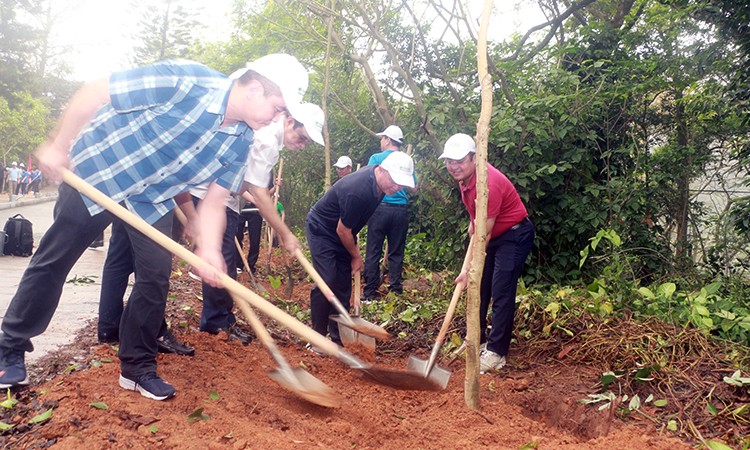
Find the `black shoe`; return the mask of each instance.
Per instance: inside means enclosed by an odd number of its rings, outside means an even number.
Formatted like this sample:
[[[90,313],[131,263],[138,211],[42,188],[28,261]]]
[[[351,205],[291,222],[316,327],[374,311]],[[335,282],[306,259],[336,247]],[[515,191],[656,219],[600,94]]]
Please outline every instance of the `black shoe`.
[[[225,328],[213,331],[204,330],[210,334],[215,335],[223,332],[227,334],[230,340],[238,340],[242,345],[246,346],[254,340],[254,336],[250,334],[239,328],[239,327],[236,323]]]
[[[99,343],[108,344],[114,344],[119,342],[119,333],[117,330],[113,331],[107,331],[99,330],[97,334]]]
[[[89,248],[99,248],[104,246],[104,244],[103,240],[94,240],[89,246]]]
[[[157,340],[159,352],[168,354],[173,353],[182,356],[193,356],[195,353],[195,349],[177,340],[177,338],[168,329],[164,336],[158,338]]]
[[[119,380],[120,386],[125,389],[139,392],[142,396],[156,400],[163,400],[168,399],[174,396],[176,392],[175,388],[170,384],[161,379],[155,372],[151,372],[135,377],[126,376],[121,374]]]

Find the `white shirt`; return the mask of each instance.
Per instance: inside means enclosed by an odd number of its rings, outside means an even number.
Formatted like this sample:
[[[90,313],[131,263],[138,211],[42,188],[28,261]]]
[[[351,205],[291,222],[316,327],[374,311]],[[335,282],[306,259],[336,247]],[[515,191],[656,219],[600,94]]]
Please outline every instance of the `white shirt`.
[[[266,126],[254,133],[253,143],[248,155],[247,164],[244,181],[259,187],[268,187],[271,181],[273,168],[279,160],[283,144],[285,119],[283,118]],[[240,204],[238,195],[231,194],[227,200],[226,206],[239,214]],[[190,189],[190,194],[199,198],[204,198],[209,184],[206,184]]]
[[[284,134],[284,127],[285,119],[282,117],[279,121],[274,122],[258,131],[254,134],[254,141],[251,149],[248,155],[247,166],[244,181],[259,187],[268,187],[271,181],[273,168],[279,160],[281,150],[283,146]]]

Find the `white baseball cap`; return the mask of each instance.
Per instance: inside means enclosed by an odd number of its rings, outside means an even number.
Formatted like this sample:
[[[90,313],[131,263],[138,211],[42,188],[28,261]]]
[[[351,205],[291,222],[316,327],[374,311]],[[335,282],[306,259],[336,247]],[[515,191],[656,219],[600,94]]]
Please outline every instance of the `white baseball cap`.
[[[305,93],[309,83],[308,72],[294,56],[287,54],[277,53],[264,56],[246,64],[246,68],[238,70],[231,74],[230,78],[235,79],[240,77],[248,70],[253,70],[278,86],[281,92],[287,108],[290,112],[299,106]]]
[[[476,153],[476,145],[474,139],[470,136],[462,133],[458,133],[450,137],[445,143],[443,152],[439,157],[440,160],[445,158],[455,160],[460,160],[470,153]]]
[[[414,179],[414,166],[412,158],[404,152],[398,151],[394,151],[385,158],[379,166],[387,171],[395,183],[401,186],[412,188],[415,186]]]
[[[18,163],[14,161],[13,163],[12,161],[12,165],[14,166],[17,166],[18,164]]]
[[[312,140],[324,147],[325,143],[322,132],[325,116],[323,110],[317,105],[310,103],[302,103],[295,108],[289,109],[291,116],[297,121],[303,124],[306,131]]]
[[[352,166],[352,160],[347,156],[340,156],[334,166],[334,167],[341,168],[349,167]]]
[[[375,134],[378,136],[386,136],[398,143],[401,144],[404,136],[402,131],[399,126],[392,125],[388,127],[384,131]]]

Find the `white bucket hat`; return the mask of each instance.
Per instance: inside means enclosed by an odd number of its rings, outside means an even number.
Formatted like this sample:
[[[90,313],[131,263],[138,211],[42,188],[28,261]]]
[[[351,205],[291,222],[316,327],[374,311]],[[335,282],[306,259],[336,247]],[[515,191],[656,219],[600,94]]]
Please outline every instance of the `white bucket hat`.
[[[308,73],[302,64],[293,56],[281,53],[267,55],[247,63],[245,69],[240,69],[231,74],[228,78],[235,79],[240,77],[248,70],[253,70],[277,85],[280,89],[283,98],[287,108],[290,112],[298,108],[306,91],[309,82]]]
[[[399,126],[392,125],[388,127],[384,131],[375,134],[378,136],[386,136],[391,139],[400,144],[402,141],[404,136],[402,131]]]
[[[450,137],[445,143],[443,152],[439,157],[439,159],[445,159],[460,160],[470,153],[476,153],[476,145],[474,139],[470,136],[462,133],[458,133]]]
[[[340,156],[334,166],[335,167],[340,168],[351,167],[352,165],[352,160],[347,156]]]
[[[412,158],[404,152],[394,151],[385,158],[379,166],[387,171],[395,183],[401,186],[412,188],[415,186],[414,179],[414,166]]]
[[[323,110],[317,105],[310,103],[303,103],[295,108],[289,109],[291,116],[297,121],[303,124],[306,131],[312,140],[324,147],[325,143],[322,132],[325,116]]]

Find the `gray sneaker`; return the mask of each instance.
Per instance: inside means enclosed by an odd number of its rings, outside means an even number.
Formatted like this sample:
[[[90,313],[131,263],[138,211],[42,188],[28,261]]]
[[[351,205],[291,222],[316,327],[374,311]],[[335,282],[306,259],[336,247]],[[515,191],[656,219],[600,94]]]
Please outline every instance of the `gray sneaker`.
[[[489,371],[494,370],[498,370],[504,367],[506,363],[506,358],[494,352],[485,349],[480,355],[480,374],[484,374]]]
[[[30,381],[25,366],[25,354],[24,350],[5,348],[0,350],[0,388],[4,389],[9,388],[28,385]]]

